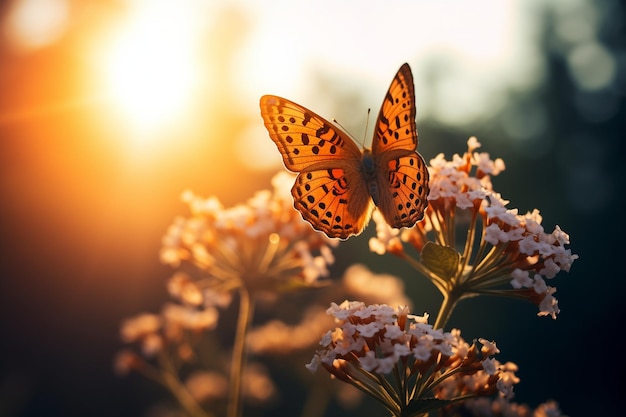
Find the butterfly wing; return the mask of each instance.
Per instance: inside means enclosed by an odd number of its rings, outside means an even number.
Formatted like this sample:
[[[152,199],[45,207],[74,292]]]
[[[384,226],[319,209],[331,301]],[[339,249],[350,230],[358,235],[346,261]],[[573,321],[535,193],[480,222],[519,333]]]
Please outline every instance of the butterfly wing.
[[[378,207],[387,223],[394,228],[411,227],[423,218],[427,205],[427,198],[429,191],[428,185],[429,175],[427,167],[422,157],[416,152],[406,155],[393,158],[377,168],[380,174],[378,178],[378,189],[380,190],[378,198]]]
[[[313,112],[289,100],[277,96],[265,95],[260,98],[261,115],[271,138],[277,146],[282,156],[285,165],[290,171],[299,172],[317,166],[321,164],[326,167],[336,166],[336,162],[354,161],[355,164],[360,160],[361,152],[357,146],[347,135],[325,119]]]
[[[372,154],[377,155],[392,150],[400,149],[414,152],[418,143],[418,136],[415,121],[416,114],[413,78],[409,65],[405,63],[398,71],[391,83],[380,109],[372,143]]]
[[[428,184],[429,177],[427,167],[423,158],[416,150],[418,137],[415,120],[416,112],[413,79],[410,67],[405,63],[399,70],[393,80],[382,104],[377,121],[372,144],[372,152],[378,174],[376,178],[378,194],[378,206],[387,223],[395,228],[410,227],[423,218],[424,212],[427,206]]]
[[[299,173],[292,190],[294,206],[315,229],[323,231],[330,237],[346,238],[351,235],[360,233],[369,219],[372,208],[372,203],[367,187],[360,172],[361,152],[355,143],[343,132],[326,120],[313,112],[289,100],[275,96],[261,96],[260,103],[261,113],[270,136],[280,151],[285,165],[289,170]]]
[[[330,237],[345,239],[352,235],[356,235],[360,233],[368,222],[373,207],[373,203],[366,186],[359,173],[348,167],[343,168],[330,168],[303,172],[298,176],[292,189],[292,194],[294,198],[294,207],[300,211],[304,219],[310,222],[315,229],[323,231]]]

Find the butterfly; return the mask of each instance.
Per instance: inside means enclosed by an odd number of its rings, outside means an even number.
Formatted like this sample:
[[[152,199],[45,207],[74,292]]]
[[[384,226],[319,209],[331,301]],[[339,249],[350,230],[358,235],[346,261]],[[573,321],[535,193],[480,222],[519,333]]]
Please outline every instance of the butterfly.
[[[288,170],[299,173],[291,190],[295,207],[310,224],[330,237],[344,239],[362,232],[369,220],[375,205],[387,223],[394,228],[411,227],[423,217],[427,204],[429,174],[424,159],[417,151],[418,137],[415,119],[416,114],[413,79],[409,65],[405,63],[398,71],[390,85],[381,107],[374,130],[371,149],[361,149],[343,130],[310,110],[287,99],[271,95],[265,95],[260,98],[260,109],[264,124],[282,156],[284,164]]]

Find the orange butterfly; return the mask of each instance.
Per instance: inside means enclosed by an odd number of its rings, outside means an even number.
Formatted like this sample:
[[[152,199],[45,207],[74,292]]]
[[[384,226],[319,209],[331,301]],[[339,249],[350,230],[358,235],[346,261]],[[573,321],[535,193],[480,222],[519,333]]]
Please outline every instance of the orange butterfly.
[[[427,204],[429,174],[423,158],[416,150],[418,139],[415,120],[416,116],[413,79],[409,64],[404,64],[396,74],[385,97],[378,116],[371,149],[361,150],[348,135],[333,124],[311,111],[287,99],[269,95],[261,96],[260,107],[265,126],[282,155],[284,164],[288,170],[299,173],[292,189],[294,206],[315,229],[323,231],[330,237],[345,239],[351,235],[361,233],[368,222],[375,204],[387,223],[394,228],[411,227],[423,217]]]

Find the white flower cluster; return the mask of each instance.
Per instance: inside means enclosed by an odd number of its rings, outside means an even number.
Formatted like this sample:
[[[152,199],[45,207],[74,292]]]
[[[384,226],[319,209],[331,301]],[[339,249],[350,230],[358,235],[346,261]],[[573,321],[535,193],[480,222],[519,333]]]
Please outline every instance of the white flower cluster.
[[[184,261],[190,262],[222,282],[245,282],[251,288],[257,287],[268,288],[273,287],[268,281],[273,280],[274,287],[297,276],[305,284],[312,284],[321,277],[329,275],[327,266],[335,261],[330,248],[338,243],[311,228],[293,208],[291,195],[285,189],[293,181],[287,173],[280,173],[273,178],[274,192],[267,190],[257,192],[247,203],[225,209],[216,197],[203,199],[188,191],[183,194],[183,201],[190,205],[191,218],[177,218],[167,231],[160,254],[162,262],[177,267]]]
[[[569,271],[572,264],[578,257],[568,248],[569,236],[557,226],[551,233],[546,233],[541,223],[542,219],[537,209],[523,215],[518,214],[518,210],[506,208],[509,201],[504,200],[492,187],[491,176],[499,174],[506,168],[502,159],[492,160],[487,153],[474,152],[481,144],[473,137],[468,140],[468,151],[462,156],[455,154],[449,162],[441,153],[429,163],[430,181],[429,207],[422,222],[400,233],[386,225],[379,213],[374,213],[373,218],[377,225],[377,237],[370,240],[370,249],[378,254],[389,253],[406,256],[402,243],[409,243],[420,252],[429,241],[455,249],[458,244],[454,239],[456,229],[462,229],[458,235],[467,237],[464,248],[457,249],[465,263],[449,281],[437,283],[439,288],[452,288],[457,284],[473,294],[488,293],[494,296],[494,290],[500,290],[503,283],[509,283],[517,292],[515,296],[525,298],[539,306],[539,315],[551,315],[554,319],[559,312],[557,301],[553,296],[557,289],[548,286],[544,279],[552,279],[560,270]],[[444,281],[449,277],[437,277]]]
[[[340,305],[333,303],[326,313],[334,316],[339,326],[324,335],[320,343],[323,348],[316,353],[307,367],[312,372],[317,370],[320,365],[336,377],[348,381],[361,378],[362,372],[354,372],[350,366],[366,371],[366,375],[371,373],[388,374],[395,370],[408,378],[417,371],[422,374],[416,378],[422,381],[429,379],[435,381],[428,394],[448,399],[455,395],[465,395],[469,392],[478,395],[492,393],[498,390],[507,396],[512,396],[512,385],[517,382],[510,366],[504,373],[501,364],[491,357],[499,352],[494,343],[481,340],[482,348],[479,352],[475,344],[471,346],[461,338],[459,329],[448,332],[434,328],[427,323],[428,315],[420,316],[410,315],[407,308],[401,307],[395,309],[387,305],[366,305],[361,302],[345,301]]]
[[[477,200],[483,200],[492,189],[491,175],[496,176],[505,169],[504,161],[500,158],[492,161],[488,153],[479,153],[474,151],[481,146],[474,136],[468,140],[468,152],[462,156],[455,154],[451,161],[447,161],[443,153],[438,154],[435,158],[430,161],[430,191],[428,201],[434,201],[447,198],[452,198],[456,207],[463,209],[473,207]],[[475,174],[471,174],[471,167],[475,167]]]

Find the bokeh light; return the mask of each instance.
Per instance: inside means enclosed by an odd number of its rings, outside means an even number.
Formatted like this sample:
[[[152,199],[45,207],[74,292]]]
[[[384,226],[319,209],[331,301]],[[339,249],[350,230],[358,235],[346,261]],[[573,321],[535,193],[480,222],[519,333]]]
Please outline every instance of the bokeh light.
[[[607,49],[597,42],[590,41],[580,44],[573,48],[568,57],[568,62],[574,79],[580,88],[584,90],[594,90],[603,88],[613,82],[616,71],[616,64],[612,55]]]
[[[48,45],[58,40],[65,30],[70,16],[70,7],[67,0],[15,0],[11,5],[2,29],[13,48],[24,51],[35,49]]]

